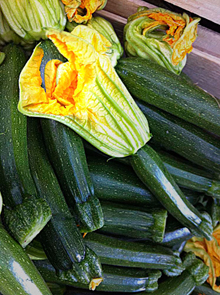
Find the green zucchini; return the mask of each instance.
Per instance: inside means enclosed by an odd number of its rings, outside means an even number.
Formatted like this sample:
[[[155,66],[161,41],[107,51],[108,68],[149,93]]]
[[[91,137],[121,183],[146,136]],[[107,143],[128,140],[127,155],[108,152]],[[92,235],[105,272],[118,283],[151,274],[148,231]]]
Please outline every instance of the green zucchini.
[[[102,227],[104,221],[100,203],[98,199],[94,194],[94,188],[90,176],[82,140],[79,135],[67,126],[54,120],[41,119],[41,124],[43,132],[45,144],[46,146],[49,158],[52,164],[69,207],[73,208],[79,217],[80,222],[86,229],[87,232],[92,231]]]
[[[174,115],[215,134],[220,136],[220,119],[219,104],[216,98],[206,92],[197,86],[191,81],[175,74],[154,62],[149,60],[144,60],[141,58],[121,58],[116,66],[116,70],[123,82],[131,94],[135,97]]]
[[[174,152],[194,163],[207,169],[218,172],[220,171],[220,144],[219,139],[215,138],[210,134],[195,126],[187,122],[167,113],[156,108],[139,101],[137,103],[140,108],[147,118],[153,135],[151,142],[153,144]]]
[[[97,256],[84,245],[83,238],[67,205],[59,184],[47,155],[40,126],[40,121],[36,118],[28,118],[28,148],[31,172],[37,189],[40,196],[47,202],[51,209],[52,215],[51,219],[39,235],[40,240],[47,257],[58,271],[62,270],[71,272],[87,263],[86,269],[82,273],[78,280],[90,282],[92,279],[100,276],[101,265]],[[94,271],[94,264],[98,271],[96,274]],[[90,260],[92,261],[93,265],[90,264]]]
[[[136,154],[130,157],[131,164],[134,170],[139,177],[143,182],[151,191],[172,216],[176,218],[180,222],[191,230],[193,234],[204,237],[208,240],[212,240],[212,233],[213,229],[211,219],[204,216],[188,201],[173,179],[172,177],[165,167],[162,161],[158,155],[149,145],[145,145],[144,147],[139,150]]]
[[[146,187],[140,180],[134,172],[132,168],[124,165],[114,160],[107,160],[107,157],[104,157],[94,152],[91,155],[91,151],[86,150],[87,156],[87,160],[91,177],[94,185],[95,194],[100,200],[105,201],[111,201],[117,203],[131,204],[136,206],[155,207],[161,207],[160,203],[157,199]],[[189,201],[193,204],[195,204],[199,198],[200,194],[189,190],[183,189],[183,191]],[[127,158],[127,164],[131,165]]]
[[[204,283],[207,279],[209,274],[208,273],[209,269],[208,268],[201,260],[196,258],[196,257],[193,253],[189,253],[183,258],[183,263],[185,267],[185,269],[180,276],[174,277],[169,278],[159,284],[158,289],[151,294],[155,295],[168,295],[166,294],[173,295],[180,294],[189,295],[193,291],[195,287],[200,285]]]
[[[60,285],[53,283],[47,283],[47,284],[53,295],[66,295],[66,290],[67,290],[66,286],[62,285]]]
[[[167,219],[167,220],[164,237],[162,243],[164,246],[173,247],[177,245],[179,245],[193,237],[192,233],[190,231],[187,227],[185,227],[174,218],[170,215],[169,215]]]
[[[175,253],[170,249],[154,243],[148,241],[147,243],[136,242],[126,241],[119,238],[114,237],[92,232],[86,235],[84,239],[86,244],[99,256],[102,264],[106,264],[111,265],[127,267],[146,268],[165,270],[175,269],[177,275],[183,271],[181,259],[175,255]]]
[[[65,197],[69,206],[73,208],[77,213],[81,222],[88,231],[93,231],[103,226],[103,216],[98,198],[93,194],[94,190],[88,169],[83,145],[81,137],[68,127],[63,124],[53,120],[41,119],[43,133],[48,155],[59,181]],[[44,51],[44,56],[42,60],[40,71],[41,71],[42,85],[45,89],[44,67],[52,59],[57,59],[65,62],[65,58],[61,55],[51,41],[47,40],[41,43],[41,47]]]
[[[191,163],[183,162],[180,158],[170,154],[170,153],[161,150],[157,152],[164,163],[164,164],[167,169],[173,177],[177,184],[181,187],[185,187],[185,188],[204,193],[209,196],[216,198],[220,198],[220,181],[214,180],[212,178],[212,173],[195,167]]]
[[[104,216],[104,225],[101,230],[99,230],[100,233],[123,236],[140,240],[151,240],[155,242],[162,242],[163,240],[166,224],[167,215],[167,211],[163,209],[154,208],[144,210],[140,207],[124,205],[110,202],[101,202],[103,212]]]
[[[10,295],[14,294],[25,295],[52,295],[45,282],[33,263],[25,252],[23,248],[13,239],[3,227],[4,226],[0,225],[0,250],[1,254],[0,265],[0,292],[4,295]]]
[[[33,179],[32,179],[29,167],[27,147],[27,118],[20,113],[17,108],[19,98],[18,77],[26,61],[25,54],[22,48],[13,44],[9,44],[3,48],[5,55],[4,61],[0,67],[0,157],[0,189],[3,196],[5,205],[2,216],[4,224],[13,237],[24,247],[36,236],[47,223],[51,217],[51,212],[49,207],[46,202],[38,197]]]
[[[213,290],[209,284],[207,283],[205,283],[199,286],[196,286],[194,290],[191,294],[194,295],[219,295],[219,292]]]
[[[131,292],[139,292],[143,291],[150,292],[156,290],[158,287],[158,280],[161,276],[161,272],[158,270],[151,270],[135,268],[129,268],[119,267],[107,265],[103,265],[103,280],[101,284],[97,287],[96,287],[95,291],[99,291],[114,292]],[[82,284],[76,283],[72,277],[63,277],[61,278],[57,276],[55,270],[52,266],[47,260],[42,261],[35,261],[34,263],[46,282],[53,282],[59,284],[63,284],[68,286],[72,286],[77,288],[88,289],[88,286]],[[67,292],[67,294],[72,294],[71,292]],[[81,291],[84,295],[83,290]]]

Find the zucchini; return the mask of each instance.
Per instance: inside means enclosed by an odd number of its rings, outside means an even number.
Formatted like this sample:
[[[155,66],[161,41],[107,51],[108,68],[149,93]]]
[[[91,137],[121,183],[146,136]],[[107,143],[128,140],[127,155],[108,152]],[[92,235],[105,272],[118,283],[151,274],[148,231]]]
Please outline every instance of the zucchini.
[[[4,226],[0,225],[0,250],[1,254],[0,265],[0,292],[4,295],[10,295],[14,294],[25,295],[52,295],[45,282],[33,263],[25,252],[23,248],[13,239],[3,227]]]
[[[146,187],[140,180],[135,173],[131,167],[126,166],[121,163],[117,159],[107,161],[107,157],[104,157],[98,154],[98,150],[92,153],[86,149],[87,156],[87,160],[91,177],[94,185],[94,190],[95,194],[100,200],[105,201],[109,201],[117,203],[130,204],[137,206],[154,207],[161,207],[160,203],[157,199]],[[189,190],[183,189],[183,191],[187,198],[192,204],[196,203],[200,195],[200,194]],[[126,164],[131,164],[126,157]]]
[[[149,60],[145,60],[141,58],[121,58],[116,66],[116,70],[126,87],[133,96],[157,107],[163,110],[198,126],[219,136],[220,136],[220,118],[219,105],[217,99],[197,86],[191,81],[175,74],[154,62]]]
[[[103,282],[97,287],[96,287],[95,291],[118,292],[139,292],[144,291],[148,292],[156,290],[158,287],[158,280],[161,276],[161,272],[158,270],[147,270],[135,268],[129,268],[119,267],[107,265],[103,265]],[[43,261],[35,261],[34,263],[46,282],[53,282],[59,284],[63,284],[68,286],[72,286],[77,288],[88,289],[87,285],[76,283],[72,277],[63,277],[61,278],[57,276],[55,270],[52,266],[47,259]],[[67,294],[76,294],[69,291]],[[85,294],[83,290],[79,291]]]
[[[10,234],[24,247],[36,236],[47,223],[51,217],[51,212],[49,207],[46,202],[38,197],[33,179],[32,178],[29,167],[27,147],[27,118],[17,110],[17,106],[19,98],[18,77],[26,61],[24,50],[20,47],[14,44],[10,44],[4,47],[5,57],[4,61],[0,67],[0,131],[0,190],[3,196],[5,205],[2,216],[3,222]]]
[[[147,118],[153,135],[151,142],[153,144],[174,152],[178,154],[188,160],[198,165],[210,170],[218,172],[220,171],[220,144],[219,139],[212,136],[208,133],[197,127],[187,122],[167,113],[156,108],[139,101],[137,103],[140,108]]]
[[[204,237],[208,240],[212,240],[212,233],[213,229],[211,220],[201,214],[186,198],[175,182],[170,174],[165,167],[162,161],[158,155],[148,144],[143,147],[135,154],[130,157],[131,164],[134,170],[139,177],[143,182],[151,191],[172,216],[176,218],[180,222],[191,230],[193,234]]]
[[[45,144],[49,158],[52,164],[65,197],[69,207],[73,208],[77,214],[81,223],[88,232],[101,228],[104,221],[100,203],[98,199],[94,194],[94,188],[90,176],[82,140],[79,135],[67,126],[54,120],[41,119],[41,124],[43,132]]]
[[[70,212],[58,182],[47,155],[40,126],[40,121],[36,118],[28,118],[28,147],[31,171],[39,194],[48,204],[51,209],[52,215],[51,219],[39,235],[40,240],[47,257],[58,271],[62,270],[71,272],[87,263],[86,269],[82,273],[78,280],[90,282],[94,277],[96,278],[100,276],[100,272],[101,266],[98,257],[84,245],[83,239],[73,217]],[[98,273],[94,273],[94,265],[98,268]]]
[[[194,290],[191,294],[194,295],[219,295],[219,292],[213,290],[209,284],[207,283],[205,283],[199,286],[196,286]]]
[[[193,236],[189,229],[180,224],[177,220],[170,215],[169,215],[167,219],[167,220],[164,237],[162,243],[164,246],[173,247],[187,241],[188,240],[193,237]]]
[[[93,232],[86,235],[84,239],[86,244],[99,256],[102,264],[106,264],[110,265],[130,267],[143,268],[147,268],[164,270],[175,269],[177,275],[182,272],[182,263],[180,258],[176,256],[174,252],[170,249],[154,243],[150,242],[146,243],[126,241],[115,237]]]
[[[196,257],[193,253],[189,253],[183,258],[183,263],[185,267],[185,269],[180,276],[174,277],[169,278],[159,284],[158,289],[151,294],[155,295],[168,295],[166,294],[173,295],[180,294],[189,295],[193,291],[195,287],[200,285],[204,283],[208,277],[208,268],[201,260],[196,258]]]
[[[211,196],[215,198],[220,198],[220,181],[215,180],[211,179],[212,175],[212,172],[205,171],[196,167],[191,164],[181,160],[180,158],[170,154],[170,153],[161,150],[157,152],[164,163],[164,164],[167,169],[173,177],[177,184],[181,187],[185,187],[185,188],[204,193],[208,196]]]
[[[73,207],[87,231],[93,231],[103,226],[103,216],[100,203],[96,196],[94,196],[94,190],[88,169],[83,145],[81,137],[67,126],[54,120],[49,119],[41,119],[41,124],[48,155],[56,174],[62,190],[69,206],[69,207]],[[44,73],[45,65],[52,59],[57,59],[62,61],[66,61],[51,41],[46,40],[40,44],[44,52],[44,56],[42,60],[40,69],[42,80],[42,87],[45,87],[45,80]]]
[[[103,212],[104,216],[104,226],[98,231],[105,234],[124,236],[140,240],[151,240],[155,242],[162,242],[163,240],[166,224],[167,215],[167,211],[163,209],[148,209],[143,211],[143,208],[132,206],[125,205],[109,202],[101,202]]]

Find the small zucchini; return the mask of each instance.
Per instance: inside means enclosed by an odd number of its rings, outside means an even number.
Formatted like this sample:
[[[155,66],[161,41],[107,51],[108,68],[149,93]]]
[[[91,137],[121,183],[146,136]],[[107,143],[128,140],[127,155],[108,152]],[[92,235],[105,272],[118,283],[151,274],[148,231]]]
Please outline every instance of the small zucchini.
[[[151,240],[155,242],[162,242],[163,240],[166,225],[167,213],[166,209],[146,209],[138,207],[125,205],[109,202],[101,202],[103,212],[104,216],[104,225],[99,232],[108,234],[113,235],[124,236],[135,239],[140,240]]]

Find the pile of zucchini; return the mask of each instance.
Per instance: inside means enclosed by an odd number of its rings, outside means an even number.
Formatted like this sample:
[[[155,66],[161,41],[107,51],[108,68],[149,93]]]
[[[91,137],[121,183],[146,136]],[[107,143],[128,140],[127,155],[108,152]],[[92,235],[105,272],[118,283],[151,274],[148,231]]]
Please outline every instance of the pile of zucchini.
[[[95,292],[132,293],[137,292],[157,294],[197,294],[201,292],[208,294],[215,294],[208,285],[203,285],[208,277],[208,267],[192,253],[185,253],[183,249],[186,241],[195,235],[211,240],[213,228],[220,222],[220,182],[219,178],[220,166],[220,112],[218,104],[213,97],[196,86],[185,76],[177,76],[153,62],[136,58],[122,58],[115,69],[147,118],[153,136],[149,143],[133,156],[122,159],[110,159],[84,141],[69,127],[50,119],[28,118],[17,111],[19,95],[18,82],[20,72],[26,61],[23,49],[16,45],[10,44],[4,47],[5,58],[0,67],[0,189],[3,200],[3,209],[1,215],[0,240],[0,291],[3,295],[22,294],[44,295],[51,294],[90,294]]]

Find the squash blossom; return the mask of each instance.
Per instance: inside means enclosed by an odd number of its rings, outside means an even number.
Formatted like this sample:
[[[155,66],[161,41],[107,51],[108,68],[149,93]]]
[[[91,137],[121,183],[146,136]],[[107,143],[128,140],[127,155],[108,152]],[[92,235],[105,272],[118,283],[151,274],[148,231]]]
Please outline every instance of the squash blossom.
[[[0,7],[11,28],[12,28],[17,35],[27,42],[33,43],[34,41],[47,38],[45,34],[47,29],[51,28],[61,30],[65,29],[66,22],[66,18],[63,5],[59,0],[0,0]]]
[[[153,60],[176,74],[180,74],[186,63],[186,55],[192,51],[192,45],[197,36],[197,28],[200,18],[196,18],[194,19],[190,17],[184,12],[183,15],[171,12],[162,8],[150,9],[146,7],[139,7],[136,13],[130,16],[128,19],[124,29],[124,43],[127,54],[131,56],[139,56],[144,58]]]
[[[101,151],[115,157],[123,157],[133,154],[147,142],[151,136],[149,132],[148,123],[146,119],[121,81],[113,67],[109,58],[106,54],[106,52],[111,44],[106,38],[93,29],[83,25],[78,25],[71,33],[54,30],[48,31],[47,36],[54,44],[61,54],[68,61],[64,62],[58,59],[52,59],[47,62],[44,71],[43,76],[45,87],[42,87],[42,77],[40,71],[41,64],[44,54],[41,43],[37,45],[32,55],[22,71],[19,79],[20,91],[20,96],[18,110],[24,114],[30,116],[43,117],[53,119],[61,122],[73,129],[80,135]]]
[[[1,10],[0,8],[0,45],[4,45],[12,41],[17,44],[21,41],[21,39],[10,27]]]
[[[211,286],[213,290],[220,293],[220,285],[219,287],[216,283],[216,279],[220,276],[220,224],[218,224],[214,230],[212,236],[212,240],[208,241],[204,238],[194,237],[187,241],[186,245],[185,245],[184,249],[186,252],[190,252],[190,251],[194,252],[196,256],[200,257],[209,268],[209,276],[207,280],[207,281]]]
[[[108,55],[110,59],[113,66],[114,67],[116,66],[117,62],[123,54],[124,52],[121,44],[111,23],[105,19],[99,16],[95,16],[97,17],[93,17],[85,24],[89,27],[94,29],[100,34],[104,36],[111,44],[111,45],[106,52],[106,55]],[[70,32],[78,25],[77,23],[68,21],[66,27],[66,29]]]
[[[65,6],[65,11],[67,15],[68,20],[71,22],[73,21],[80,24],[81,23],[85,23],[92,18],[92,15],[95,11],[100,10],[104,8],[107,2],[107,0],[62,0],[62,2]]]

